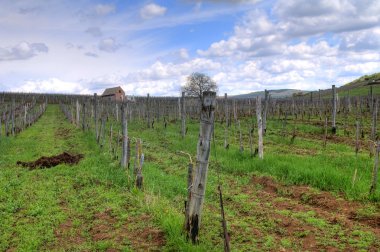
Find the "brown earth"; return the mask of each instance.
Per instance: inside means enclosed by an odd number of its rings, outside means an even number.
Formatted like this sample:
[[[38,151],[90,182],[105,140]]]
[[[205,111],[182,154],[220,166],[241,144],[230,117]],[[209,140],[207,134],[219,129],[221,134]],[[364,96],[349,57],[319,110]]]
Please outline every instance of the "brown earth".
[[[58,165],[63,163],[71,165],[76,164],[84,157],[81,153],[76,155],[65,152],[61,154],[57,155],[48,157],[44,156],[34,161],[30,162],[17,161],[16,164],[24,167],[28,167],[31,171],[32,170],[39,168],[50,168]]]
[[[112,210],[111,209],[98,213],[94,215],[94,224],[90,230],[90,234],[94,242],[105,240],[113,241],[114,244],[122,244],[127,241],[134,251],[159,251],[165,244],[165,234],[159,229],[151,225],[152,220],[150,216],[146,214],[128,217],[127,222],[119,227],[116,228],[118,225],[116,217],[113,216]],[[109,248],[109,251],[119,251],[117,248]]]
[[[229,180],[227,192],[225,196],[225,209],[233,209],[236,215],[230,220],[227,214],[231,243],[236,245],[238,250],[247,251],[247,245],[253,246],[258,250],[283,251],[356,251],[363,247],[368,251],[380,251],[380,205],[372,203],[365,204],[358,202],[352,202],[328,192],[321,192],[307,186],[288,186],[278,182],[270,177],[253,176],[248,184],[239,186],[236,180]],[[366,231],[373,234],[375,240],[366,245],[362,244],[362,235],[366,235]],[[363,216],[363,210],[372,207],[372,212]],[[272,239],[272,245],[268,246],[268,237]],[[283,241],[291,242],[292,247],[287,246]]]

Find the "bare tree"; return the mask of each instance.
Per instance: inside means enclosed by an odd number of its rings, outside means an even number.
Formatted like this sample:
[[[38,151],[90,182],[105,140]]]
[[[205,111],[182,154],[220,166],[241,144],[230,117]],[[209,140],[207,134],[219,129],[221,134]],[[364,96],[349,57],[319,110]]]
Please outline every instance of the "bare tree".
[[[208,76],[202,73],[195,72],[188,76],[187,79],[186,85],[182,87],[182,92],[186,92],[184,93],[188,96],[200,97],[198,98],[202,99],[202,95],[204,91],[212,91],[217,92],[218,88],[217,87],[217,83]]]

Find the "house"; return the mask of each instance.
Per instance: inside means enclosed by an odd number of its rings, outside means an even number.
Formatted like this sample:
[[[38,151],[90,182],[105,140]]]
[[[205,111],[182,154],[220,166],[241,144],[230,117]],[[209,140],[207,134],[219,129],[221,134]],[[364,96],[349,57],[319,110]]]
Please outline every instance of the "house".
[[[112,101],[124,101],[125,97],[125,93],[121,87],[119,86],[117,87],[109,88],[105,89],[105,90],[101,96],[103,100],[104,99]]]

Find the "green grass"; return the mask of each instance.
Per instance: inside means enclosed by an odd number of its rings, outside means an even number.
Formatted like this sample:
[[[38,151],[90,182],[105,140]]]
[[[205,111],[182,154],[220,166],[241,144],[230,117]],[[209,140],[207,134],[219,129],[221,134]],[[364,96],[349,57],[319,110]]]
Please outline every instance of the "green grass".
[[[361,240],[367,228],[359,226],[354,231],[328,221],[308,207],[303,211],[294,212],[283,209],[273,209],[277,202],[289,202],[288,191],[279,192],[275,199],[262,198],[260,185],[252,185],[251,180],[252,175],[269,175],[286,184],[308,185],[319,190],[327,190],[350,199],[364,202],[367,210],[358,210],[359,216],[373,216],[379,208],[378,203],[370,203],[380,199],[380,189],[372,198],[368,198],[369,185],[373,161],[364,148],[356,158],[352,147],[341,143],[328,143],[325,149],[322,145],[322,128],[298,120],[297,131],[306,135],[297,136],[294,143],[290,143],[293,124],[288,122],[286,136],[281,136],[282,124],[273,118],[268,121],[268,130],[265,140],[264,160],[249,156],[248,131],[252,119],[242,119],[242,127],[245,151],[240,153],[238,147],[238,131],[233,124],[229,130],[230,150],[223,149],[224,127],[217,121],[215,125],[215,141],[212,146],[199,246],[188,243],[182,231],[184,203],[187,193],[186,183],[188,158],[179,154],[178,150],[190,153],[195,161],[199,122],[188,120],[188,133],[184,140],[179,135],[180,123],[169,123],[165,130],[162,121],[156,121],[154,129],[147,129],[145,123],[140,121],[130,121],[128,127],[130,138],[142,138],[145,161],[143,170],[144,180],[144,191],[138,191],[131,182],[131,173],[120,168],[119,161],[113,158],[108,148],[108,133],[102,150],[97,145],[92,131],[83,133],[65,120],[57,105],[49,105],[45,114],[36,124],[15,137],[0,139],[0,251],[14,248],[20,251],[50,250],[103,251],[112,248],[124,251],[133,251],[137,245],[133,243],[144,230],[161,230],[165,241],[160,246],[161,250],[178,251],[223,251],[218,195],[216,189],[219,182],[223,185],[226,215],[231,235],[231,247],[237,251],[270,251],[283,249],[302,250],[302,239],[315,233],[303,229],[289,235],[274,214],[286,216],[318,230],[315,241],[322,246],[333,246],[342,250],[348,246],[359,249],[380,248],[379,241],[370,230],[365,240]],[[59,154],[64,151],[84,154],[85,158],[76,166],[60,165],[51,169],[29,170],[15,165],[17,160],[32,161],[43,155]],[[115,133],[120,127],[119,123],[111,120],[106,123],[107,130],[112,122]],[[352,179],[355,169],[359,169],[356,182],[352,185]],[[103,234],[94,232],[100,227],[107,231]],[[134,157],[134,140],[132,140],[132,157]],[[253,141],[257,141],[256,128]],[[154,246],[148,240],[146,246]],[[308,203],[291,201],[296,204]],[[103,239],[95,238],[102,235]]]

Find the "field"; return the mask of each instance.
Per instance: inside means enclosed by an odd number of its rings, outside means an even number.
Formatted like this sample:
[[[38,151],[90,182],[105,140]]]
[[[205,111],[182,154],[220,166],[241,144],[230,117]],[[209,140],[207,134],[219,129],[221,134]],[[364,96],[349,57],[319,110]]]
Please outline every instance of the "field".
[[[200,234],[200,242],[196,245],[191,244],[183,234],[184,202],[187,196],[186,176],[189,159],[178,151],[190,153],[194,160],[196,154],[199,126],[199,120],[187,120],[187,134],[183,140],[180,135],[180,120],[169,121],[165,129],[163,120],[155,122],[154,129],[148,128],[143,120],[128,121],[128,134],[133,146],[137,137],[141,138],[145,159],[143,169],[144,183],[142,192],[134,186],[132,171],[120,168],[119,151],[116,158],[109,147],[109,133],[105,134],[103,148],[97,144],[93,130],[85,131],[68,122],[58,105],[49,104],[45,113],[35,124],[13,137],[2,137],[0,143],[0,251],[120,251],[162,250],[175,251],[223,251],[223,241],[217,185],[222,184],[224,207],[232,251],[347,251],[353,250],[380,251],[380,193],[379,188],[372,197],[368,195],[374,160],[369,155],[369,149],[366,139],[362,140],[359,154],[355,155],[354,127],[352,123],[345,128],[352,133],[350,138],[340,130],[337,135],[328,135],[327,146],[323,147],[323,129],[317,119],[308,123],[299,120],[296,124],[297,136],[291,140],[295,124],[274,118],[268,119],[268,130],[264,139],[265,152],[263,160],[250,154],[248,139],[249,128],[253,120],[249,116],[241,120],[241,127],[244,151],[239,151],[239,134],[237,124],[232,124],[229,133],[230,149],[224,149],[224,127],[222,121],[215,121],[215,139],[211,144],[210,163]],[[32,161],[44,156],[56,155],[65,152],[83,154],[84,158],[74,165],[61,164],[47,169],[30,169],[16,164],[17,161]],[[112,122],[114,133],[121,126],[110,119],[105,125],[107,129]],[[363,126],[368,127],[369,122],[365,121]]]

